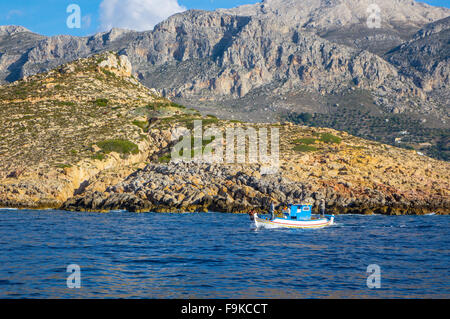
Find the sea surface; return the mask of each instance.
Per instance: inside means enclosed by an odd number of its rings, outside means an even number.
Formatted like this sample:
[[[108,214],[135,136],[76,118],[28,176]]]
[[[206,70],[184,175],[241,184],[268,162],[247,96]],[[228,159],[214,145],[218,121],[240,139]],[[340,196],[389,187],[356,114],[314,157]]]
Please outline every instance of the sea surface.
[[[115,212],[106,214],[88,213],[72,213],[57,211],[0,210],[0,298],[407,298],[450,298],[450,216],[363,216],[355,215],[337,216],[335,226],[318,230],[255,230],[247,215],[211,213],[193,214],[168,214]],[[67,266],[73,264],[80,265],[80,288],[68,288],[67,279],[71,274],[67,272]],[[366,272],[369,265],[379,265],[381,288],[369,289],[367,277],[375,274]]]

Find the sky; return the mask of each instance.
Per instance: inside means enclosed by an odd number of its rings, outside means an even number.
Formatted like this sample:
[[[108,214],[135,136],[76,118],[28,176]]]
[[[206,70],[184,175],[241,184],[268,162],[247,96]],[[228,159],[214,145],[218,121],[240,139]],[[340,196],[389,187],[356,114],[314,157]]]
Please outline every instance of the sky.
[[[155,25],[173,14],[189,9],[213,10],[219,8],[230,8],[245,4],[255,4],[260,0],[13,0],[0,0],[0,25],[21,25],[37,33],[49,36],[64,34],[80,36],[89,35],[116,27],[138,30],[150,30]],[[423,0],[422,2],[437,6],[450,7],[450,0]],[[70,4],[76,4],[78,8],[74,7]],[[76,15],[79,7],[80,14]]]

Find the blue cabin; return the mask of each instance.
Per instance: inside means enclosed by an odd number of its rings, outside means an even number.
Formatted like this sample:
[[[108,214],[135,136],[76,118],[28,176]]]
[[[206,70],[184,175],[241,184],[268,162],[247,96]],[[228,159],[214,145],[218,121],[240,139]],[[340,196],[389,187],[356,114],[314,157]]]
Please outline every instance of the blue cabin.
[[[289,218],[292,220],[311,220],[312,209],[312,205],[290,205],[290,213]]]

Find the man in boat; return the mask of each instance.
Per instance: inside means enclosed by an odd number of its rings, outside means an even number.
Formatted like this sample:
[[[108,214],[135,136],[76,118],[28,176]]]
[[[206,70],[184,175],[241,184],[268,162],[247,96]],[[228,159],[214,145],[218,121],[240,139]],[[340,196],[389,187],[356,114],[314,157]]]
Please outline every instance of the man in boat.
[[[282,214],[286,217],[284,218],[288,218],[290,215],[290,208],[289,208],[286,206],[284,206],[282,210]]]
[[[326,209],[325,200],[323,199],[321,199],[319,206],[320,211],[320,215],[323,217],[325,214],[325,207]]]
[[[249,214],[251,222],[252,221],[256,220],[255,219],[256,211],[252,209],[253,210],[250,210],[248,214]]]
[[[269,219],[274,220],[275,218],[275,209],[274,202],[272,199],[271,202],[269,212],[271,216],[271,218]]]

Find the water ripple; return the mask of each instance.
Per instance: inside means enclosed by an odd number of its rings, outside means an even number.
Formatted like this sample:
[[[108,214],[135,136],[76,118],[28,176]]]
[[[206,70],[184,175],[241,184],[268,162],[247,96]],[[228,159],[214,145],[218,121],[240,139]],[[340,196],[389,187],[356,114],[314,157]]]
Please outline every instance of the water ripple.
[[[450,236],[448,216],[338,216],[336,226],[320,230],[256,230],[250,224],[246,215],[233,215],[213,213],[201,214],[134,214],[121,211],[108,214],[72,214],[56,211],[30,211],[0,210],[0,297],[7,298],[378,298],[425,297],[450,298]],[[382,288],[375,291],[366,287],[368,264],[379,264],[382,274]],[[81,265],[82,289],[68,289],[66,285],[67,274],[66,267],[70,264]]]

